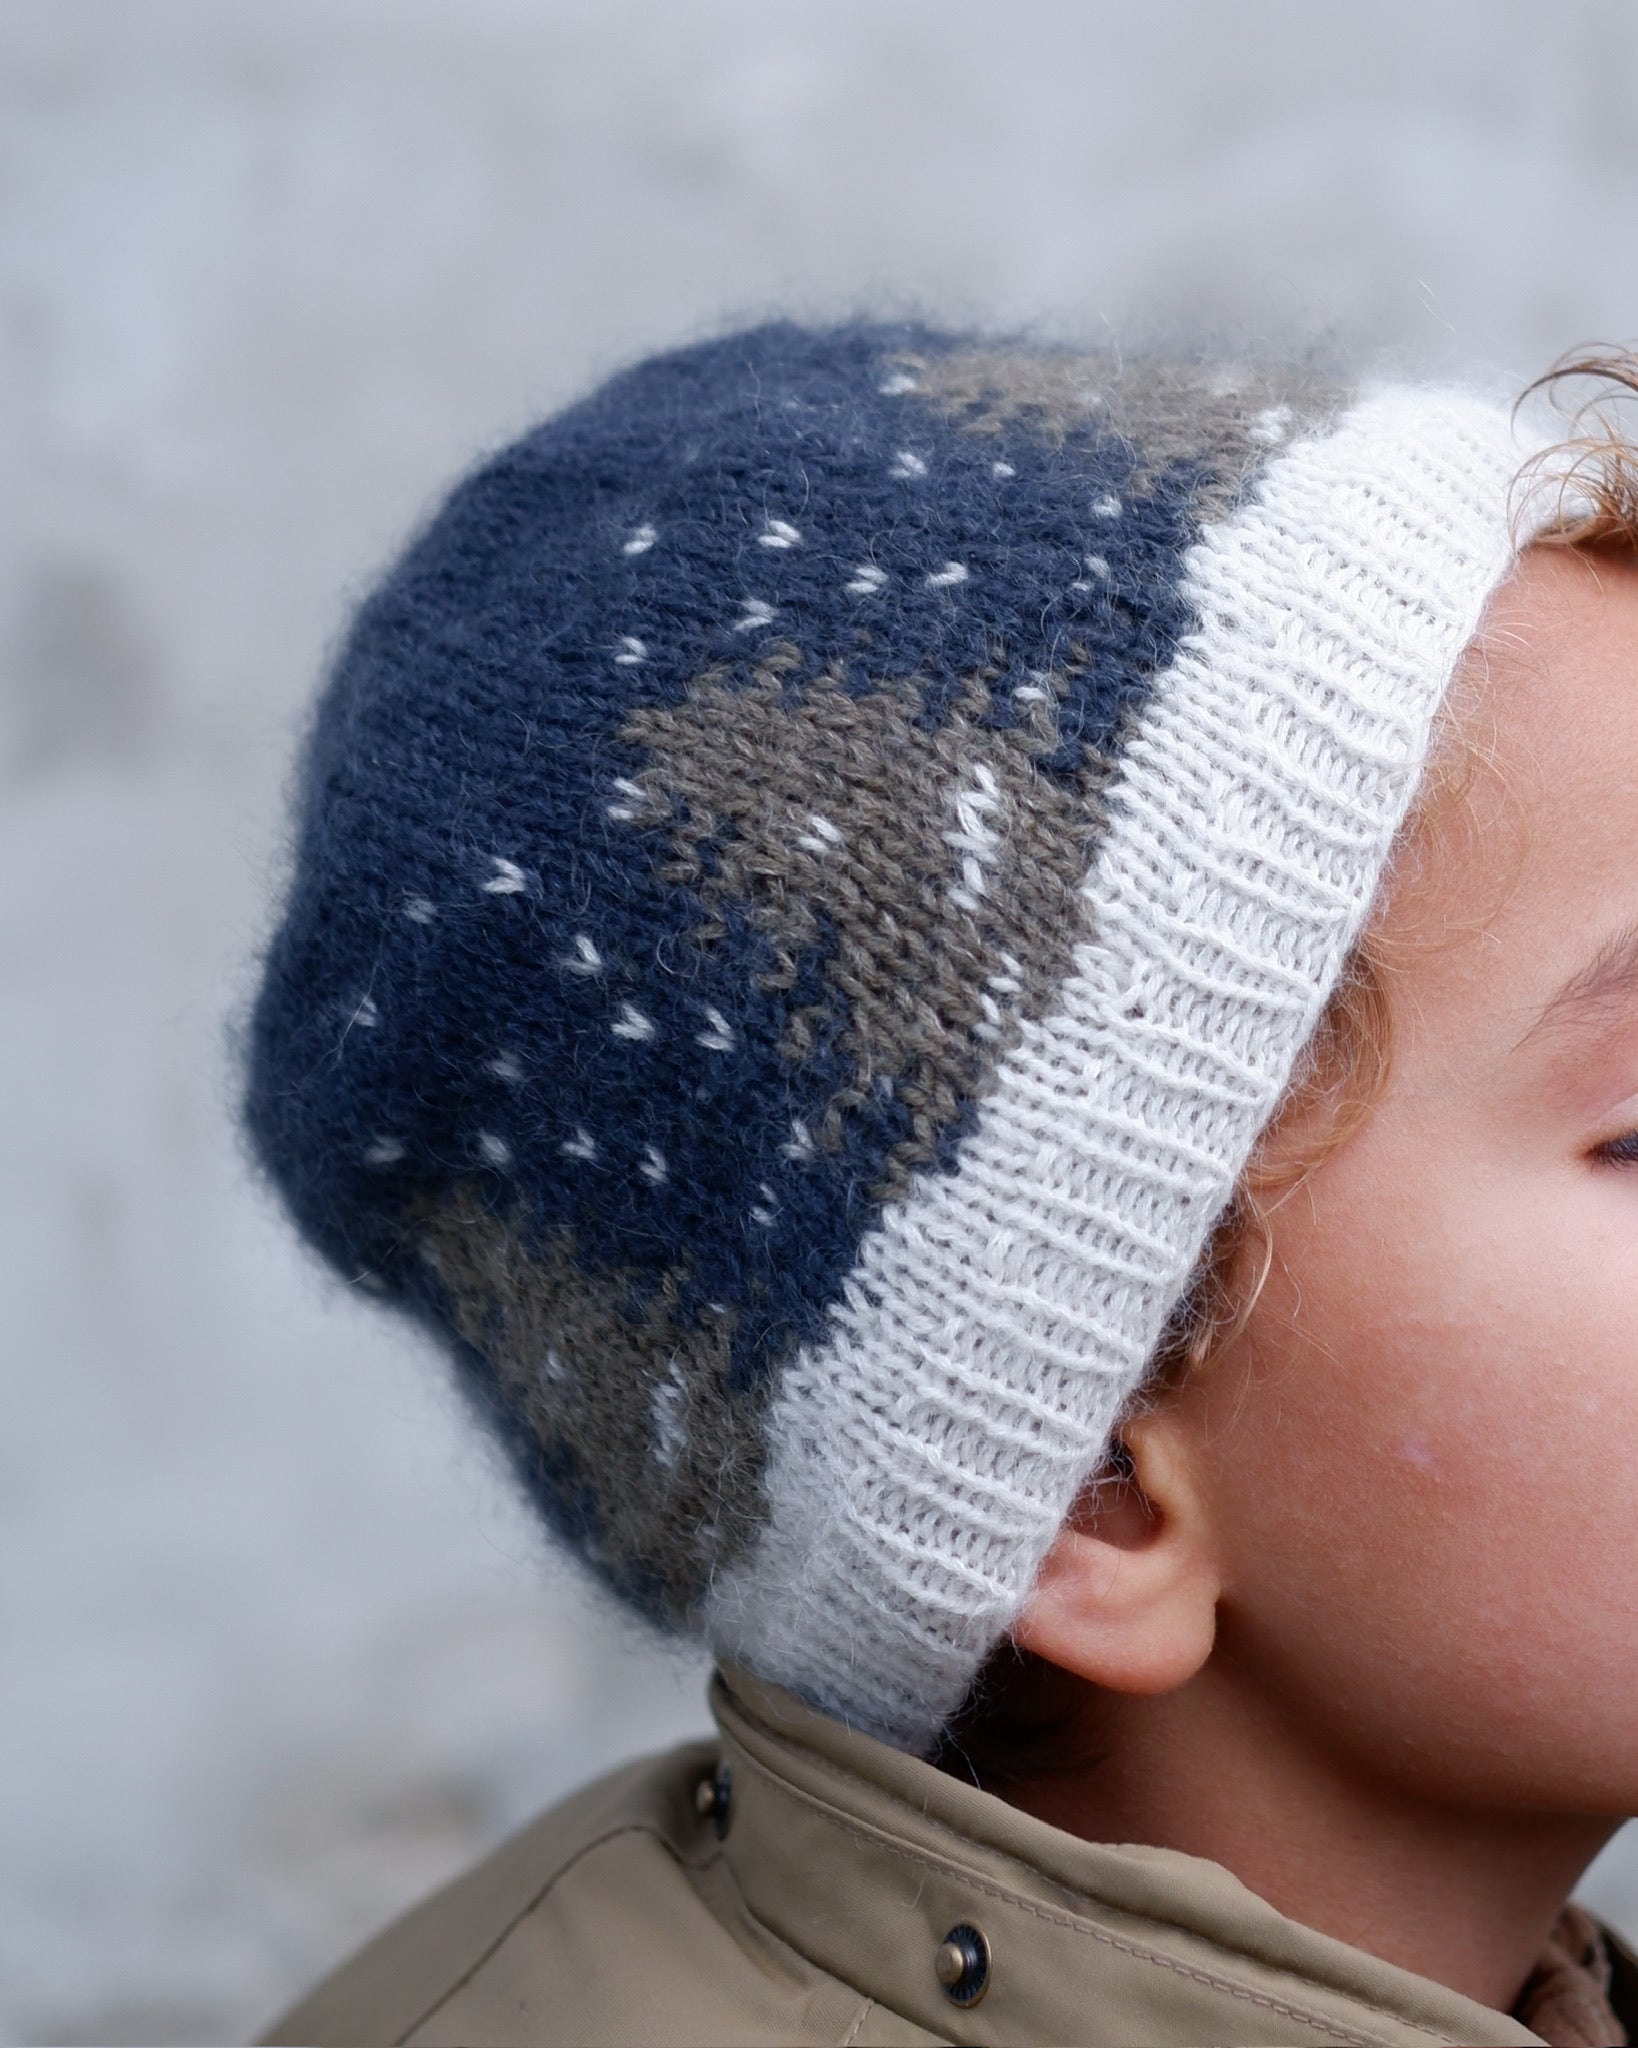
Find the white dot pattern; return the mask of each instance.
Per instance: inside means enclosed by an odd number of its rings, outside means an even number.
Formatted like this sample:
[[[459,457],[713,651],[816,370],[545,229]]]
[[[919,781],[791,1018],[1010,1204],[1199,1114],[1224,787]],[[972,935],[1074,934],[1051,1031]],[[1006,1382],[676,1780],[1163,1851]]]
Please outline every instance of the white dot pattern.
[[[513,862],[498,855],[492,857],[493,874],[482,886],[486,894],[502,895],[523,893],[527,888],[527,878],[523,869]]]
[[[651,1018],[629,1001],[623,1001],[610,1028],[616,1037],[633,1042],[651,1041],[656,1035],[656,1028]]]
[[[731,1025],[721,1010],[715,1006],[708,1005],[703,1008],[707,1026],[696,1035],[696,1042],[707,1049],[724,1052],[732,1051],[736,1044],[736,1036]]]

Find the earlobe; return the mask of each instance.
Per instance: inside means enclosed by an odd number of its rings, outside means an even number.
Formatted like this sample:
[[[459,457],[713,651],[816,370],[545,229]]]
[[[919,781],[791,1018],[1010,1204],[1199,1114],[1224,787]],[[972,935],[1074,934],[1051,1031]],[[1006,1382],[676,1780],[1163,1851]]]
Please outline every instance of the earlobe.
[[[1134,1419],[1122,1436],[1131,1474],[1088,1490],[1052,1545],[1012,1634],[1018,1646],[1103,1688],[1131,1694],[1161,1694],[1185,1683],[1205,1664],[1213,1646],[1221,1582],[1208,1515],[1194,1483],[1189,1448],[1173,1417],[1157,1411]]]

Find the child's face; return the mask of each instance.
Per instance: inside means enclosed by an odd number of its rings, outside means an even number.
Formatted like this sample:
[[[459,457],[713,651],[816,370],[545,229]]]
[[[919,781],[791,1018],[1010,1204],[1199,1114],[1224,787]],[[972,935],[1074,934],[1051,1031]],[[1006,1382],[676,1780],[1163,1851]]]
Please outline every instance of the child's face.
[[[1486,616],[1485,643],[1496,777],[1482,772],[1474,796],[1480,830],[1434,830],[1383,920],[1406,960],[1392,987],[1394,1047],[1387,1091],[1365,1125],[1274,1215],[1276,1262],[1245,1334],[1181,1404],[1198,1434],[1225,1574],[1217,1654],[1257,1672],[1326,1751],[1406,1789],[1496,1806],[1607,1816],[1638,1812],[1638,574],[1626,559],[1535,549]]]

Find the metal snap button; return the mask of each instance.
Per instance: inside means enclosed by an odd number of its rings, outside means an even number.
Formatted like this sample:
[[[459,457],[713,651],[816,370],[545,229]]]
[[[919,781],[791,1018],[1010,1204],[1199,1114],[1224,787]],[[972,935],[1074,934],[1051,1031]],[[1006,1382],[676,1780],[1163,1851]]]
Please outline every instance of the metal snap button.
[[[983,1933],[973,1925],[962,1922],[952,1928],[936,1952],[934,1962],[935,1972],[948,1997],[962,2008],[973,2006],[983,1997],[989,1982],[991,1959],[989,1944]]]
[[[700,1781],[696,1788],[695,1800],[696,1810],[702,1819],[712,1819],[718,1840],[725,1839],[728,1829],[732,1782],[731,1769],[725,1764],[719,1767],[713,1776]]]

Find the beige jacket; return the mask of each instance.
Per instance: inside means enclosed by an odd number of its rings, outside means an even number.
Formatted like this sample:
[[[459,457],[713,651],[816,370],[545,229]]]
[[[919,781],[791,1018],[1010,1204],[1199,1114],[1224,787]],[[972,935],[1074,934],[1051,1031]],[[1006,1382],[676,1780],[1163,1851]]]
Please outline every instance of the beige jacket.
[[[357,2044],[646,2043],[907,2043],[1338,2044],[1393,2048],[1538,2042],[1525,2025],[1283,1918],[1217,1865],[1172,1851],[1087,1844],[805,1708],[737,1672],[712,1683],[721,1744],[694,1744],[607,1776],[520,1832],[483,1863],[385,1932],[276,2025],[267,2042]],[[1638,2019],[1638,1963],[1612,1943],[1614,2011]]]

